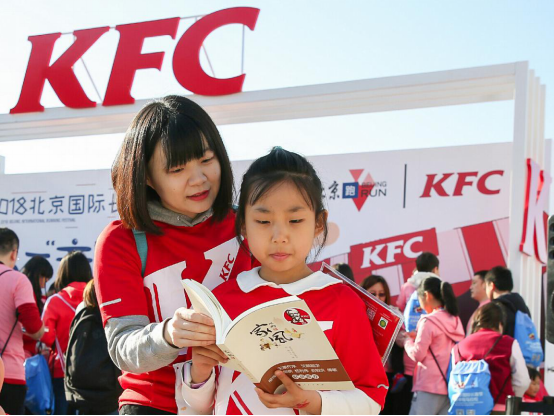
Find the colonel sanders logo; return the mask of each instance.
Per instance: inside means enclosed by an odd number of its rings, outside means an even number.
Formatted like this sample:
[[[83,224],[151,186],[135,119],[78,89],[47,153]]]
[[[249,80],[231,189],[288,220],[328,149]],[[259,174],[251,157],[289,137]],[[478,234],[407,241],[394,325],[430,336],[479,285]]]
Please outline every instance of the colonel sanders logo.
[[[288,308],[284,313],[284,318],[289,322],[295,325],[304,325],[308,324],[311,319],[310,315],[302,309],[296,308]]]

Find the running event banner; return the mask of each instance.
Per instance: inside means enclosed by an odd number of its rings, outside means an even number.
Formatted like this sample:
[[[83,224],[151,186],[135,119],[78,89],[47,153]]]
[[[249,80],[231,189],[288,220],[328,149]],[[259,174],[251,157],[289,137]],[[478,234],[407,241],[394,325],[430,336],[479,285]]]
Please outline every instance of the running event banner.
[[[417,256],[424,251],[431,251],[439,255],[441,277],[453,284],[458,295],[465,291],[475,271],[506,264],[508,244],[511,143],[320,156],[310,158],[323,181],[329,213],[329,235],[327,245],[313,265],[318,269],[322,260],[328,263],[347,262],[352,267],[358,282],[370,274],[379,274],[387,278],[393,298],[398,295],[401,284],[412,274]],[[66,172],[17,175],[0,175],[0,226],[12,228],[20,236],[21,244],[17,267],[21,268],[34,254],[47,257],[56,270],[62,257],[73,249],[83,251],[92,262],[95,242],[99,234],[108,223],[118,218],[116,197],[112,187],[109,169],[94,171]],[[238,190],[243,173],[252,161],[233,162]]]

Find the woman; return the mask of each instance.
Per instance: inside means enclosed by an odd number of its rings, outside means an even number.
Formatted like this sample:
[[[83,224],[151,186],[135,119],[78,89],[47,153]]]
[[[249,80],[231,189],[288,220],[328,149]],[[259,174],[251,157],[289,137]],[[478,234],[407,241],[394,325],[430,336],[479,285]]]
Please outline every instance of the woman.
[[[42,319],[47,330],[40,341],[53,350],[50,356],[50,365],[53,370],[53,385],[55,397],[55,405],[54,414],[67,414],[67,404],[64,389],[65,357],[69,336],[70,325],[75,315],[75,310],[83,299],[83,291],[87,282],[92,279],[92,273],[89,261],[82,252],[76,251],[69,253],[62,258],[54,285],[56,293],[47,300],[43,311]]]
[[[404,344],[406,340],[406,332],[402,329],[399,333],[390,354],[385,367],[389,383],[389,389],[386,398],[384,408],[380,414],[388,415],[399,414],[407,414],[410,408],[410,404],[412,397],[412,376],[404,373]],[[391,301],[390,290],[387,282],[382,276],[376,275],[370,275],[362,281],[361,286],[380,300],[388,305],[392,308],[397,308],[391,305]]]
[[[187,347],[215,344],[215,331],[212,319],[187,309],[190,305],[180,281],[186,278],[194,279],[212,289],[251,267],[251,258],[246,250],[240,250],[234,234],[235,213],[232,208],[233,180],[230,161],[217,128],[207,113],[191,100],[178,96],[168,96],[145,106],[134,119],[128,129],[112,170],[112,179],[121,220],[108,225],[97,240],[95,259],[95,284],[111,357],[123,372],[120,381],[124,391],[119,401],[121,414],[173,414],[179,411],[192,411],[181,395],[181,380],[175,375],[187,359]]]
[[[46,301],[45,290],[46,284],[53,274],[53,268],[47,259],[41,256],[34,256],[25,264],[21,270],[21,272],[27,276],[31,282],[36,303],[40,314],[42,314],[44,307],[44,302]],[[36,347],[37,341],[24,334],[23,337],[26,359],[37,353]]]

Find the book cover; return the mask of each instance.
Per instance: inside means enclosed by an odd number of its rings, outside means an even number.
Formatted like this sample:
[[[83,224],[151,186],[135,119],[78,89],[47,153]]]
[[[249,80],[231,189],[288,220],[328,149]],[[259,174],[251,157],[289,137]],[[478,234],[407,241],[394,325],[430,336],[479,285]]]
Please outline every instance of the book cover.
[[[256,306],[244,312],[233,320],[229,318],[217,300],[207,288],[192,280],[182,280],[183,285],[195,310],[210,316],[215,320],[217,346],[229,357],[229,362],[223,365],[246,374],[256,386],[269,393],[279,393],[283,389],[281,382],[273,373],[279,369],[286,374],[302,388],[306,390],[347,390],[355,388],[347,373],[312,312],[304,300],[294,296],[274,300]]]
[[[403,316],[400,311],[386,304],[368,292],[360,286],[324,262],[321,267],[321,271],[342,281],[347,284],[355,291],[365,304],[367,308],[367,314],[369,318],[373,332],[374,339],[383,364],[385,364],[403,323]]]

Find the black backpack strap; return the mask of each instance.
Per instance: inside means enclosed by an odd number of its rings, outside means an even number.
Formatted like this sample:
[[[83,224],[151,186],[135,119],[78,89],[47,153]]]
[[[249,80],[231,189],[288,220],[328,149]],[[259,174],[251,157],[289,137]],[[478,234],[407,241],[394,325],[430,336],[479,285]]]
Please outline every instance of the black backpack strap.
[[[434,354],[431,347],[429,347],[429,351],[430,351],[433,358],[441,374],[441,375],[447,386],[448,389],[448,383],[447,379]]]
[[[483,358],[483,360],[487,360],[486,359],[489,354],[496,346],[501,339],[502,339],[503,335],[500,335],[496,340],[489,350],[487,352]]]

